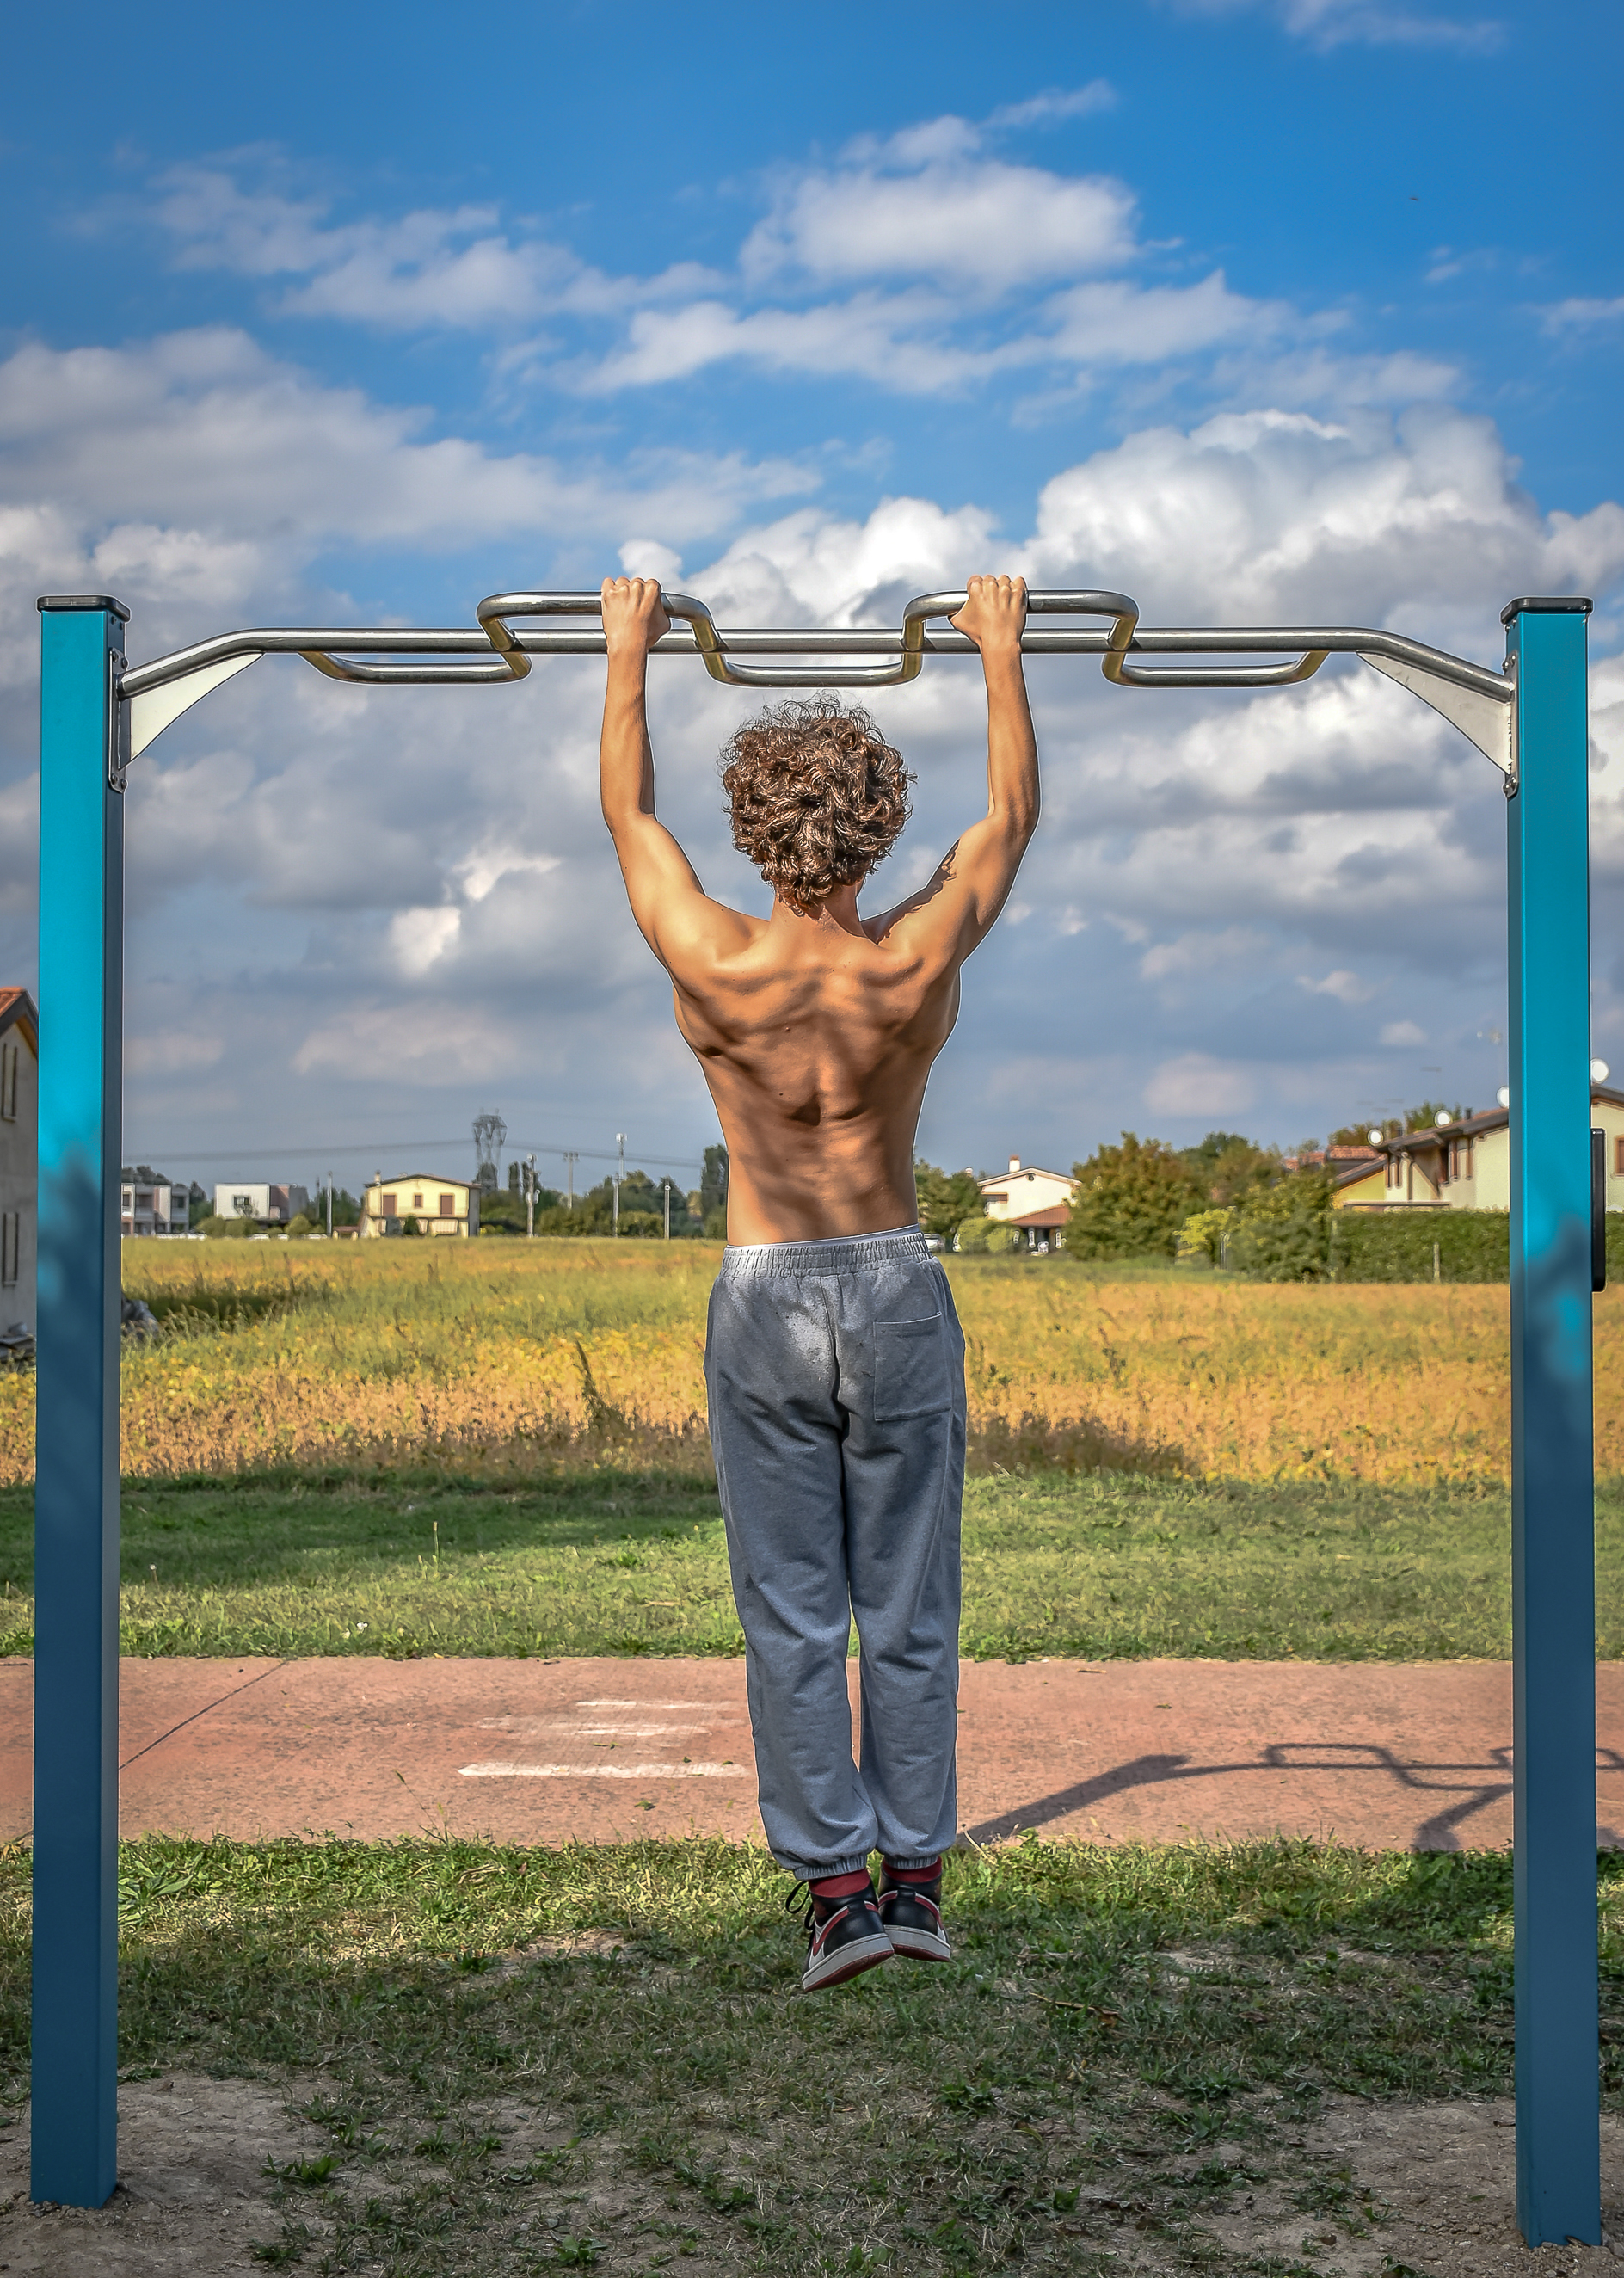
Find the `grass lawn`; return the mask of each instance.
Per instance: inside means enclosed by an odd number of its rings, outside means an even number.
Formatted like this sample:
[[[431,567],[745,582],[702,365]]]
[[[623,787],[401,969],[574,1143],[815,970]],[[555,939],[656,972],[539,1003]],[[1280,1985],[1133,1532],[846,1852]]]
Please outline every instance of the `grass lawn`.
[[[756,1847],[700,1843],[518,1852],[459,1844],[208,1846],[151,1838],[125,1850],[122,2065],[129,2080],[170,2072],[255,2077],[278,2085],[316,2129],[315,2150],[284,2173],[259,2253],[267,2264],[495,2277],[592,2263],[641,2271],[697,2254],[703,2267],[957,2273],[1022,2258],[1079,2274],[1132,2269],[1306,2274],[1357,2239],[1378,2251],[1390,2210],[1312,2135],[1327,2103],[1503,2095],[1511,2085],[1511,1863],[1503,1854],[1379,1855],[1280,1844],[1221,1850],[1022,1845],[948,1861],[957,1959],[943,1968],[894,1964],[827,1997],[801,1998],[782,1877]],[[0,2031],[13,2101],[26,2065],[26,1853],[0,1854]],[[1601,1859],[1604,2007],[1624,1999],[1624,1858]],[[1252,2200],[1275,2208],[1293,2251],[1261,2259],[1226,2248],[1209,2226]],[[1624,2075],[1605,2035],[1604,2086],[1616,2106]]]
[[[127,1482],[124,1505],[124,1651],[135,1655],[730,1654],[741,1649],[714,1494],[705,1479],[682,1472],[588,1469],[515,1487],[431,1472],[380,1475],[370,1487],[300,1481]],[[973,1479],[966,1497],[964,1649],[971,1657],[1201,1655],[1222,1658],[1410,1659],[1506,1656],[1509,1651],[1509,1502],[1498,1488],[1395,1488],[1357,1483],[1203,1486],[1110,1472],[1082,1477],[1041,1472]],[[0,1489],[0,1652],[31,1651],[31,1494]],[[1598,1654],[1624,1658],[1624,1482],[1598,1491]]]

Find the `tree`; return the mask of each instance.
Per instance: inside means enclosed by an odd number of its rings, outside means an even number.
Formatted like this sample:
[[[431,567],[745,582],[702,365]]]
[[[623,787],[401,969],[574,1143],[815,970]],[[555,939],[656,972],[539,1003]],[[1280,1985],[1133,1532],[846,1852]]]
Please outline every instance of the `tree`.
[[[718,1208],[725,1210],[728,1199],[729,1171],[728,1155],[725,1144],[708,1146],[704,1153],[704,1167],[699,1191],[701,1219],[706,1219]]]
[[[1331,1181],[1320,1170],[1305,1170],[1286,1175],[1267,1190],[1248,1199],[1237,1213],[1228,1244],[1228,1268],[1253,1279],[1271,1281],[1321,1280],[1328,1278],[1331,1227]]]
[[[985,1204],[974,1174],[968,1170],[948,1173],[920,1158],[914,1164],[919,1225],[924,1232],[938,1235],[950,1244],[966,1222],[985,1216]]]
[[[1186,1215],[1209,1199],[1201,1181],[1178,1150],[1155,1138],[1140,1141],[1133,1132],[1123,1132],[1121,1146],[1102,1146],[1087,1161],[1072,1166],[1077,1186],[1070,1209],[1066,1245],[1068,1255],[1079,1260],[1173,1254],[1177,1228]]]
[[[507,1232],[524,1234],[528,1223],[526,1205],[522,1196],[509,1189],[481,1195],[479,1212],[481,1227],[494,1227]],[[562,1202],[563,1196],[555,1190],[538,1186],[536,1192],[536,1212],[538,1227],[542,1216],[556,1209]]]
[[[1201,1184],[1206,1197],[1218,1208],[1231,1207],[1249,1193],[1268,1186],[1281,1174],[1283,1166],[1277,1150],[1262,1148],[1241,1135],[1216,1130],[1208,1133],[1200,1145],[1179,1150],[1181,1158]]]

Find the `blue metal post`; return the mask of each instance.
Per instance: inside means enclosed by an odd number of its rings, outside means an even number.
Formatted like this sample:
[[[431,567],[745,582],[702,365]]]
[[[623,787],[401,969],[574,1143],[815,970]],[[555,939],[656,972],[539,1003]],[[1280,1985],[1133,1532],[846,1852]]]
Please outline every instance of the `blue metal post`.
[[[39,1184],[36,1417],[32,2198],[88,2208],[103,2205],[116,2185],[119,1225],[118,1192],[121,1112],[123,817],[114,673],[127,609],[105,595],[42,598]]]
[[[1518,2222],[1528,2245],[1600,2239],[1590,1102],[1590,987],[1586,600],[1519,599],[1504,611],[1517,686],[1518,782],[1508,805],[1515,1948]]]

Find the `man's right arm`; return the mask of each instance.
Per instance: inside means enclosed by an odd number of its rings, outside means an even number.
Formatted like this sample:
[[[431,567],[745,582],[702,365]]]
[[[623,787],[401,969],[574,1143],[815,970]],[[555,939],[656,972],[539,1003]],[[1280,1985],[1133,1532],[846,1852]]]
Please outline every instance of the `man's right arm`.
[[[972,577],[967,581],[965,606],[949,622],[973,639],[981,655],[987,690],[988,738],[988,805],[987,815],[964,831],[925,887],[880,923],[885,932],[898,925],[947,935],[961,958],[968,955],[989,932],[1007,899],[1040,816],[1039,755],[1025,682],[1020,639],[1027,611],[1025,580],[1005,577]]]
[[[647,652],[669,627],[657,580],[625,577],[603,582],[601,604],[608,664],[599,763],[602,810],[617,852],[634,918],[651,947],[674,976],[690,954],[743,927],[743,920],[707,897],[685,853],[655,814],[653,759],[646,720]]]

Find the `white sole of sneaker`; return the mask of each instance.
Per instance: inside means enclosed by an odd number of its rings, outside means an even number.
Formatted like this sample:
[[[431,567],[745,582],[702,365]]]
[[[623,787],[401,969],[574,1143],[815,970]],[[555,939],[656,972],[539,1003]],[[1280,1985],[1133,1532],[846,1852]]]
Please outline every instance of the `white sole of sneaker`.
[[[895,1950],[888,1936],[876,1935],[852,1942],[827,1955],[803,1975],[803,1991],[825,1990],[893,1958]]]
[[[900,1930],[889,1934],[889,1941],[895,1953],[900,1956],[941,1961],[951,1960],[951,1948],[945,1938],[936,1937],[925,1930]]]

